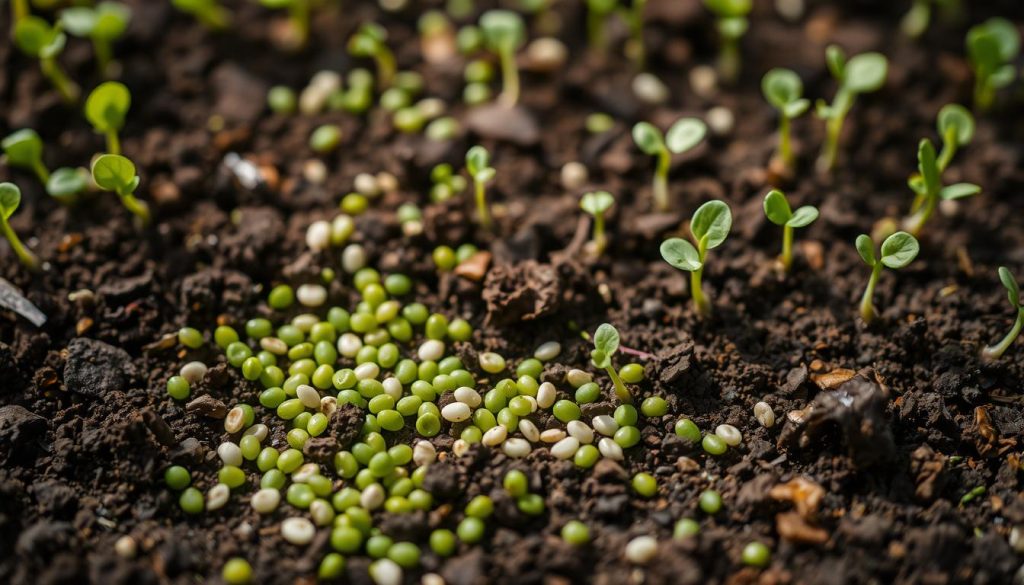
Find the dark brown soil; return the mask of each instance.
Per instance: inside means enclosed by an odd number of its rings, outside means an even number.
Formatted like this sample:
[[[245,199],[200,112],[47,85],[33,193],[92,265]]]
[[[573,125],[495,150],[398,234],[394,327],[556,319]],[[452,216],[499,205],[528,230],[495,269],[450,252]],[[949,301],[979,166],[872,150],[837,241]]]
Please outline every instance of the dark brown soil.
[[[1019,86],[1003,92],[997,111],[979,118],[975,141],[959,153],[947,177],[982,184],[985,193],[930,223],[917,262],[882,277],[876,299],[883,316],[868,328],[857,319],[856,305],[867,275],[852,242],[881,219],[906,212],[917,141],[934,135],[934,116],[943,104],[970,100],[972,75],[962,53],[966,28],[994,14],[1024,20],[1017,0],[966,2],[963,21],[936,23],[921,42],[908,42],[896,30],[905,2],[812,2],[800,23],[785,23],[766,2],[757,2],[739,84],[702,99],[689,88],[687,72],[714,59],[713,22],[695,0],[651,0],[647,38],[652,68],[673,90],[668,107],[642,107],[629,92],[630,65],[616,58],[600,65],[584,57],[580,1],[556,1],[572,60],[558,75],[526,74],[522,105],[541,130],[536,144],[514,144],[468,133],[446,144],[392,132],[387,114],[278,117],[263,108],[266,87],[281,83],[301,88],[316,70],[354,66],[343,45],[360,21],[376,20],[388,26],[400,65],[425,73],[428,95],[442,97],[463,120],[461,61],[442,67],[422,63],[414,24],[426,1],[398,14],[381,14],[374,3],[353,1],[317,16],[312,47],[293,57],[271,48],[268,38],[277,17],[252,2],[229,2],[238,23],[230,32],[213,36],[163,2],[137,0],[131,30],[116,51],[134,98],[123,140],[125,153],[136,161],[155,225],[140,231],[113,196],[98,196],[71,210],[48,199],[31,176],[0,165],[0,178],[20,184],[25,201],[11,223],[48,266],[41,274],[28,274],[5,248],[0,255],[0,275],[19,287],[49,318],[39,330],[6,310],[0,316],[0,579],[12,583],[187,583],[218,579],[225,558],[248,557],[260,583],[309,582],[329,546],[323,534],[306,551],[285,543],[273,527],[285,514],[257,518],[243,493],[218,512],[187,518],[161,480],[171,461],[189,466],[200,489],[214,484],[223,423],[177,404],[166,395],[165,380],[191,358],[214,364],[202,390],[223,403],[256,402],[257,390],[211,349],[183,351],[165,337],[187,324],[206,330],[257,313],[270,285],[287,280],[296,284],[338,259],[306,252],[303,236],[311,220],[330,217],[360,171],[391,171],[402,185],[357,222],[373,264],[419,278],[418,296],[434,310],[467,318],[476,328],[473,345],[458,348],[469,365],[481,350],[526,357],[544,340],[562,342],[561,365],[544,374],[555,381],[570,367],[588,368],[588,347],[577,331],[610,321],[621,330],[624,346],[650,354],[640,394],[668,396],[672,414],[644,424],[642,443],[621,466],[606,461],[585,473],[538,450],[520,463],[481,447],[432,467],[429,478],[449,513],[378,520],[387,533],[424,545],[429,527],[454,527],[467,500],[481,493],[494,496],[498,512],[485,542],[444,561],[428,553],[407,582],[436,571],[450,583],[1009,583],[1024,559],[1008,544],[1011,527],[1024,525],[1021,474],[1024,350],[1019,342],[997,364],[982,363],[978,350],[1005,335],[1013,318],[995,267],[1024,274],[1024,137]],[[892,68],[884,90],[859,99],[847,123],[841,167],[833,178],[817,177],[812,170],[823,127],[810,115],[795,124],[801,170],[784,187],[793,202],[818,204],[822,219],[798,235],[801,251],[793,275],[781,280],[771,268],[781,235],[761,213],[776,120],[760,95],[759,78],[769,67],[788,66],[800,74],[812,99],[834,94],[822,55],[830,43],[888,54]],[[84,165],[103,143],[77,112],[63,106],[30,60],[0,42],[0,132],[32,126],[44,137],[49,166]],[[671,182],[674,216],[649,215],[650,160],[633,147],[628,128],[642,118],[666,126],[681,114],[701,114],[714,105],[732,109],[737,124],[676,165]],[[701,203],[714,197],[729,201],[736,219],[732,238],[711,254],[704,282],[715,302],[715,316],[701,321],[690,307],[686,276],[661,261],[656,248]],[[502,207],[495,236],[476,232],[470,202],[429,207],[429,171],[439,161],[460,165],[467,147],[478,142],[490,147],[498,173],[491,197]],[[573,159],[588,165],[591,185],[617,194],[606,257],[583,262],[576,240],[578,195],[560,187],[559,168]],[[433,273],[429,252],[437,245],[472,241],[490,249],[495,259],[483,283]],[[727,422],[743,431],[744,446],[713,459],[671,433],[673,422],[685,414],[706,431]],[[342,149],[324,159],[330,174],[322,186],[303,180],[309,131],[328,120],[344,128]],[[497,486],[512,467],[526,469],[548,508],[540,519],[524,518]],[[241,188],[221,161],[230,151],[279,171],[280,183],[253,190]],[[97,83],[88,43],[73,40],[61,60],[84,88]],[[623,559],[625,542],[644,533],[661,541],[657,561],[640,570]],[[425,206],[426,235],[403,237],[393,211],[406,200]],[[562,524],[575,517],[590,524],[596,540],[586,549],[571,549],[557,537]],[[777,486],[801,478],[821,488],[819,505],[800,509]],[[753,539],[770,545],[773,563],[763,571],[741,566],[740,550]],[[627,478],[643,469],[659,478],[659,497],[645,501],[632,495]],[[621,118],[613,132],[596,138],[584,130],[585,116],[599,110]],[[710,487],[723,494],[724,512],[710,519],[697,510],[697,494]],[[672,541],[672,523],[684,515],[702,520],[698,539]],[[140,554],[131,561],[114,554],[113,543],[125,533],[137,538]],[[760,399],[770,402],[780,422],[764,430],[751,414]],[[346,575],[353,582],[366,582],[367,558],[351,557]],[[338,283],[331,300],[347,305],[351,291]],[[987,492],[965,505],[959,498],[979,485]],[[591,416],[615,406],[609,400],[585,408]],[[0,12],[0,31],[10,28],[7,9]]]

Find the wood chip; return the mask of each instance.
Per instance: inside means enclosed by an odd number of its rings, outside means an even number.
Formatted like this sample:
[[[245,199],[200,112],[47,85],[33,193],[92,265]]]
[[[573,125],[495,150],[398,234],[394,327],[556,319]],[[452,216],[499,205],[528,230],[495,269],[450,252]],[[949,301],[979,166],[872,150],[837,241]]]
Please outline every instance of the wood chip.
[[[777,531],[781,537],[792,542],[808,544],[822,544],[828,541],[829,537],[828,532],[821,528],[808,524],[799,514],[792,512],[781,513],[776,516],[776,527]]]
[[[813,519],[817,513],[825,494],[824,488],[809,478],[798,476],[785,483],[773,486],[769,492],[770,497],[778,501],[788,501],[792,503],[800,517],[804,519]]]
[[[486,274],[492,258],[491,252],[486,251],[478,251],[454,268],[454,273],[459,276],[466,278],[475,282],[481,282]]]
[[[853,378],[857,373],[853,370],[840,368],[824,374],[813,374],[809,377],[823,390],[829,390],[834,389]]]

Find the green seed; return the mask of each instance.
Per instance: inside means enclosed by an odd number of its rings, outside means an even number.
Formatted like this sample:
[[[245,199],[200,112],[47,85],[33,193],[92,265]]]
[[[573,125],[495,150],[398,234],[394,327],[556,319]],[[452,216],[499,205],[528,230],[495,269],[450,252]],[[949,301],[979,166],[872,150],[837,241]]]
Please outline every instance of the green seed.
[[[394,296],[400,296],[408,294],[412,288],[412,281],[408,276],[401,274],[391,274],[386,277],[384,281],[384,286],[387,292]]]
[[[704,490],[699,497],[699,506],[706,514],[713,515],[720,511],[722,504],[722,500],[720,495],[717,491],[711,490]]]
[[[518,498],[527,494],[528,490],[528,479],[525,473],[519,470],[511,470],[503,477],[503,488],[514,498]]]
[[[622,426],[613,434],[613,439],[618,445],[624,449],[632,447],[639,443],[641,439],[641,435],[639,429],[633,426]]]
[[[344,526],[333,529],[331,534],[330,541],[332,548],[343,554],[352,554],[358,552],[362,545],[363,537],[361,531],[355,527],[347,526]]]
[[[443,315],[434,313],[430,315],[425,324],[425,333],[428,339],[433,339],[437,340],[444,339],[448,331],[448,319]]]
[[[250,461],[255,460],[258,456],[261,448],[259,439],[253,435],[245,435],[240,439],[239,444],[240,450],[244,459]]]
[[[555,417],[561,422],[566,423],[570,421],[577,420],[581,417],[581,411],[578,405],[571,401],[563,399],[558,401],[553,405],[552,412]]]
[[[701,432],[697,425],[691,420],[687,418],[683,418],[676,422],[675,427],[675,434],[680,437],[686,439],[694,444],[701,440]]]
[[[387,557],[400,566],[406,569],[412,569],[418,566],[420,561],[420,549],[415,544],[408,542],[399,542],[391,546],[387,553]]]
[[[275,468],[279,459],[280,453],[278,450],[273,447],[268,446],[263,448],[257,458],[257,467],[260,471],[265,473],[271,469]]]
[[[269,320],[262,318],[257,318],[248,320],[245,326],[246,334],[251,338],[258,340],[271,335],[273,331],[273,327]]]
[[[327,428],[329,424],[329,419],[324,413],[313,414],[306,426],[306,430],[310,436],[315,437],[321,435]]]
[[[743,549],[741,555],[741,559],[744,564],[749,566],[761,568],[766,567],[770,562],[771,553],[768,547],[762,543],[754,541],[747,544]]]
[[[173,490],[181,490],[187,487],[191,484],[191,476],[189,471],[184,467],[175,465],[168,468],[164,474],[164,480],[167,486]]]
[[[467,260],[478,252],[478,249],[474,244],[466,243],[459,246],[456,251],[456,258],[459,263],[461,263]]]
[[[393,545],[393,540],[385,535],[374,535],[367,539],[365,547],[367,553],[371,558],[378,559],[385,557],[388,551]]]
[[[276,463],[277,468],[284,473],[289,474],[295,471],[305,462],[301,451],[294,449],[289,449],[281,453]]]
[[[724,454],[728,449],[728,445],[719,437],[713,434],[709,434],[704,436],[702,443],[703,450],[711,455],[718,456]]]
[[[359,463],[351,453],[347,451],[340,451],[335,455],[334,462],[335,469],[339,476],[346,479],[354,477],[359,470]]]
[[[587,525],[577,520],[571,520],[565,524],[561,530],[561,537],[567,543],[574,546],[584,546],[590,542],[590,532]]]
[[[645,398],[641,405],[641,411],[646,417],[651,418],[663,416],[668,413],[668,404],[665,399],[657,396]]]
[[[301,413],[305,408],[299,398],[286,400],[279,405],[276,410],[278,417],[287,420],[293,419]]]
[[[172,376],[167,383],[167,394],[176,400],[184,400],[188,398],[190,394],[190,386],[187,380],[180,376]]]
[[[447,246],[442,245],[435,248],[432,254],[433,260],[439,271],[446,272],[452,270],[456,265],[456,258],[454,250]]]
[[[248,357],[242,364],[242,373],[244,378],[251,381],[257,380],[263,372],[263,363],[256,357]]]
[[[295,91],[286,86],[280,85],[275,85],[268,90],[267,97],[267,101],[268,105],[272,111],[278,114],[288,114],[292,113],[296,110],[297,102]]]
[[[644,369],[642,365],[635,363],[631,363],[622,367],[619,372],[619,375],[623,382],[633,384],[641,382],[644,378]]]
[[[201,332],[194,328],[188,327],[179,329],[178,336],[179,343],[191,349],[197,349],[203,345],[204,340]]]
[[[244,471],[237,467],[233,466],[223,466],[218,472],[218,478],[219,482],[224,484],[233,489],[240,487],[244,484],[246,479]]]
[[[632,480],[632,486],[635,492],[636,492],[643,497],[648,498],[653,497],[657,492],[657,481],[651,474],[644,472],[640,472],[635,475]]]
[[[332,151],[340,144],[341,138],[341,131],[338,126],[329,124],[317,127],[310,136],[309,143],[311,149],[316,152],[322,154]]]
[[[294,290],[288,285],[282,284],[274,287],[268,295],[268,305],[272,308],[279,311],[285,310],[292,306],[295,300]]]
[[[300,509],[308,509],[311,503],[316,499],[316,495],[309,485],[297,483],[293,483],[288,488],[286,494],[286,499],[289,504]]]
[[[187,487],[181,494],[179,498],[179,505],[184,512],[191,515],[196,515],[203,512],[205,505],[203,493],[193,487]]]
[[[448,557],[455,553],[457,545],[456,536],[452,531],[445,529],[436,529],[431,534],[429,538],[429,544],[432,551],[440,557]]]
[[[600,399],[600,388],[598,384],[593,382],[582,384],[575,392],[575,398],[576,402],[582,404],[593,403]]]
[[[520,512],[529,516],[537,516],[543,514],[545,507],[544,499],[538,494],[527,494],[517,499],[517,507]]]
[[[468,544],[474,544],[482,540],[486,529],[485,523],[481,519],[474,517],[466,517],[461,521],[457,527],[456,532],[460,540]]]
[[[215,343],[221,348],[225,349],[232,343],[239,341],[239,337],[236,331],[229,326],[219,326],[215,329],[214,336]]]
[[[297,450],[301,450],[309,438],[309,433],[301,428],[293,428],[286,434],[286,440],[291,447]]]
[[[387,452],[376,453],[369,461],[368,468],[376,477],[381,478],[385,477],[392,473],[395,468],[395,464]]]
[[[588,468],[593,467],[601,456],[598,448],[593,445],[582,445],[576,452],[573,458],[575,465],[582,468]]]
[[[516,377],[529,376],[535,379],[539,379],[543,370],[543,365],[540,360],[533,358],[529,358],[519,364],[516,369]]]
[[[472,327],[465,319],[455,319],[448,325],[448,336],[453,341],[469,341],[472,336]]]
[[[673,532],[673,537],[677,539],[684,539],[699,533],[700,527],[698,523],[694,520],[689,518],[683,518],[676,523]]]
[[[246,585],[251,582],[253,572],[251,566],[245,559],[239,557],[235,557],[228,560],[224,565],[222,569],[222,578],[227,585]]]
[[[252,356],[252,349],[240,341],[230,343],[225,351],[229,363],[234,367],[239,368],[245,360]]]
[[[636,409],[632,405],[624,404],[616,408],[613,415],[614,420],[618,423],[620,427],[631,426],[635,426],[638,421],[638,414]]]
[[[261,478],[260,487],[281,490],[287,482],[287,477],[279,469],[273,468],[265,472]]]
[[[468,516],[483,519],[485,519],[493,513],[494,509],[494,504],[490,497],[483,495],[477,495],[466,505],[465,512]]]
[[[322,580],[336,580],[340,578],[344,572],[345,566],[345,562],[344,558],[340,553],[332,552],[327,554],[321,562],[318,569],[318,578]]]

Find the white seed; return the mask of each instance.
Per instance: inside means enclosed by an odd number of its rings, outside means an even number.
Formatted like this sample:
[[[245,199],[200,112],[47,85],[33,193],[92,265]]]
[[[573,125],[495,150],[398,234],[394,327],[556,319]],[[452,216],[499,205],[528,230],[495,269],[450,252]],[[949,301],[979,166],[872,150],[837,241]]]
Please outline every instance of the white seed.
[[[436,449],[430,441],[424,440],[420,440],[415,445],[413,449],[413,461],[418,466],[428,465],[436,460],[437,456]]]
[[[594,431],[584,422],[578,420],[574,420],[567,423],[567,431],[569,435],[577,439],[582,444],[591,444],[594,440]]]
[[[418,236],[423,233],[424,229],[423,224],[421,220],[409,220],[401,224],[403,235],[410,237]]]
[[[321,285],[315,284],[304,284],[299,286],[296,292],[296,299],[303,305],[307,307],[320,307],[327,301],[327,289]]]
[[[360,244],[350,244],[343,249],[342,258],[342,268],[347,272],[351,274],[366,266],[367,259],[365,250]]]
[[[462,439],[458,439],[453,442],[452,448],[452,452],[456,457],[460,457],[466,453],[469,449],[470,445],[469,443]]]
[[[719,437],[728,445],[732,447],[738,446],[742,441],[742,433],[734,426],[726,424],[721,424],[716,427],[715,434]]]
[[[294,517],[284,520],[281,524],[281,536],[288,542],[295,545],[305,545],[310,543],[315,535],[316,529],[314,525],[310,520],[300,517]]]
[[[314,251],[321,251],[326,249],[330,246],[331,240],[331,225],[326,221],[321,220],[313,223],[307,228],[306,235],[306,243],[309,248]]]
[[[380,367],[375,363],[371,362],[366,362],[355,367],[354,373],[357,380],[376,379],[380,372]]]
[[[114,548],[115,552],[121,557],[127,559],[133,559],[137,554],[137,544],[134,538],[125,534],[119,538],[115,543]]]
[[[557,396],[555,386],[549,382],[544,382],[539,386],[536,398],[536,402],[538,407],[546,409],[551,407],[555,403]]]
[[[373,562],[370,566],[368,570],[370,576],[376,585],[402,585],[404,578],[403,571],[399,565],[386,557]]]
[[[468,387],[459,387],[454,391],[453,395],[456,401],[463,403],[472,408],[476,408],[482,403],[482,399],[479,393],[475,390]]]
[[[357,335],[350,333],[345,333],[340,336],[336,345],[339,353],[344,357],[353,358],[356,356],[363,345],[362,339]]]
[[[536,442],[540,440],[540,432],[534,423],[529,420],[524,418],[519,421],[518,427],[520,431],[527,440],[531,442]]]
[[[1024,527],[1018,525],[1012,527],[1009,536],[1009,544],[1014,551],[1019,554],[1024,554]]]
[[[382,506],[386,498],[386,494],[383,487],[378,483],[372,483],[361,492],[360,499],[360,506],[367,510],[372,511]]]
[[[326,181],[328,174],[327,166],[324,162],[318,159],[308,159],[303,163],[302,174],[308,183],[316,185],[321,185]]]
[[[443,99],[435,98],[424,98],[415,103],[415,107],[425,119],[432,120],[445,114],[446,110],[446,104]]]
[[[564,430],[555,428],[557,429],[549,429],[542,432],[541,431],[540,438],[542,442],[550,444],[557,443],[566,437],[566,434]]]
[[[493,352],[486,352],[479,355],[479,365],[486,373],[497,374],[504,370],[506,366],[506,360],[500,355]]]
[[[689,84],[694,93],[703,98],[709,98],[714,94],[717,88],[718,78],[717,73],[713,67],[706,65],[699,65],[692,68],[689,73]]]
[[[353,187],[355,191],[367,197],[372,198],[379,196],[381,192],[377,179],[374,175],[367,173],[358,173],[354,179]]]
[[[393,173],[382,171],[377,173],[376,177],[377,183],[382,193],[387,193],[397,191],[400,186],[398,179]]]
[[[311,386],[303,384],[296,387],[296,396],[305,408],[319,409],[321,396],[317,390]]]
[[[208,370],[207,366],[203,363],[198,361],[193,361],[183,365],[179,371],[179,375],[187,381],[191,385],[197,384],[203,380]]]
[[[332,94],[340,89],[342,85],[341,77],[337,72],[324,70],[317,73],[312,77],[309,83],[301,92],[299,98],[299,109],[303,114],[312,115],[321,112]]]
[[[550,448],[550,451],[553,456],[559,459],[566,460],[572,458],[579,449],[580,443],[578,439],[570,436],[559,441]]]
[[[338,409],[337,398],[333,396],[323,396],[321,399],[319,408],[320,412],[329,417]]]
[[[333,219],[331,223],[331,243],[336,246],[340,246],[346,243],[355,230],[355,223],[352,217],[346,214],[340,214]]]
[[[555,38],[549,37],[541,37],[529,43],[526,49],[526,54],[533,67],[539,71],[552,72],[562,67],[568,58],[568,51],[564,43]]]
[[[280,339],[275,337],[263,337],[259,342],[262,349],[276,355],[285,355],[288,351],[288,347],[286,343]]]
[[[206,499],[206,511],[212,511],[217,510],[223,507],[228,501],[230,497],[230,489],[226,484],[218,483],[207,492]]]
[[[236,433],[242,430],[244,426],[245,412],[240,406],[235,406],[230,410],[225,418],[224,425],[225,430],[229,433]]]
[[[220,444],[217,449],[217,453],[224,465],[239,467],[242,465],[243,459],[240,448],[237,444],[227,441]]]
[[[631,85],[634,95],[640,100],[649,104],[656,105],[664,103],[668,100],[670,93],[666,85],[655,75],[648,73],[639,73],[633,80]]]
[[[420,361],[439,361],[444,355],[445,349],[445,345],[442,341],[434,339],[430,339],[421,344],[417,353]]]
[[[598,441],[598,448],[603,457],[616,461],[622,461],[624,458],[624,453],[620,445],[616,444],[612,438],[604,437]]]
[[[707,111],[705,118],[709,129],[713,134],[720,136],[725,136],[731,133],[734,128],[735,122],[735,117],[731,109],[722,106],[716,106]]]
[[[639,536],[631,540],[625,547],[625,557],[629,562],[637,564],[646,564],[654,558],[657,553],[657,548],[658,544],[656,538],[649,536]]]
[[[525,399],[530,406],[530,413],[533,413],[537,411],[538,406],[535,398],[527,395],[521,396]]]
[[[446,585],[445,579],[439,575],[435,573],[428,573],[424,574],[420,582],[420,585]]]
[[[550,361],[559,355],[561,350],[561,345],[555,341],[551,341],[541,344],[535,351],[533,357],[543,362]]]
[[[760,401],[753,408],[754,415],[760,424],[766,428],[770,428],[774,426],[776,421],[775,413],[770,405],[766,402]]]
[[[589,179],[589,173],[587,167],[580,162],[572,161],[565,164],[561,169],[560,178],[563,188],[571,192],[576,191],[584,187]]]
[[[385,394],[390,395],[396,402],[403,396],[403,385],[396,377],[388,377],[382,383]]]
[[[482,444],[489,447],[493,447],[501,444],[507,437],[507,429],[501,425],[496,425],[488,430],[484,433],[481,440]]]
[[[291,324],[305,333],[309,333],[314,325],[320,322],[320,318],[316,314],[310,313],[304,313],[295,316],[292,320]]]
[[[320,470],[318,464],[311,462],[302,465],[295,471],[291,475],[291,480],[296,483],[306,483],[311,478],[320,474]]]
[[[803,17],[805,9],[805,0],[775,0],[775,8],[781,17],[791,22],[797,22]]]
[[[269,429],[265,424],[257,423],[245,430],[242,436],[255,436],[259,442],[263,442],[269,434]]]
[[[277,489],[269,488],[262,488],[253,494],[250,502],[252,507],[257,513],[265,515],[273,512],[278,507],[281,498],[280,493]]]
[[[335,511],[329,502],[319,498],[310,503],[310,515],[314,523],[318,526],[327,526],[332,523],[336,515]]]
[[[578,388],[583,385],[592,381],[593,380],[591,374],[582,370],[576,369],[572,369],[567,373],[566,379],[573,388]]]
[[[503,445],[503,452],[508,456],[514,458],[522,458],[529,454],[532,449],[532,447],[529,442],[524,439],[518,438],[508,438]]]
[[[597,415],[592,420],[593,428],[600,434],[610,437],[618,430],[619,426],[612,416],[606,415]]]
[[[444,419],[451,422],[462,422],[468,420],[471,415],[471,409],[469,405],[461,402],[454,402],[444,406],[441,410],[441,414]]]

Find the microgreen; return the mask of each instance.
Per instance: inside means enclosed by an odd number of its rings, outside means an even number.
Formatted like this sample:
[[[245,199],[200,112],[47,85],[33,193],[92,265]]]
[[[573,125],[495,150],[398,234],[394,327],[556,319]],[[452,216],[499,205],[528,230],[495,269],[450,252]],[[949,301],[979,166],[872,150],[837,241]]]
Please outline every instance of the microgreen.
[[[876,255],[875,245],[870,236],[862,234],[856,238],[856,248],[863,261],[870,267],[872,271],[860,304],[860,316],[868,324],[877,317],[877,311],[873,303],[874,290],[883,267],[898,269],[908,265],[917,257],[919,250],[919,243],[913,235],[901,231],[891,235],[883,241],[881,248],[881,256]]]
[[[602,254],[607,244],[607,239],[605,233],[605,220],[604,215],[611,207],[614,203],[614,197],[609,193],[605,191],[599,191],[595,192],[589,192],[583,195],[580,202],[580,208],[594,218],[593,232],[591,244],[595,256]]]
[[[615,393],[619,400],[625,404],[633,404],[632,395],[617,373],[612,362],[612,358],[619,348],[620,342],[620,335],[616,328],[610,324],[606,323],[598,327],[593,337],[594,350],[591,351],[591,359],[594,366],[605,370],[612,380]]]
[[[937,119],[937,128],[943,143],[937,162],[940,172],[944,172],[958,149],[969,144],[973,137],[975,129],[975,120],[968,109],[958,104],[948,104],[940,110]]]
[[[118,133],[124,126],[126,116],[131,104],[131,95],[127,87],[118,82],[109,81],[99,85],[91,92],[86,101],[85,108],[85,115],[97,133],[105,135],[107,144],[107,152],[114,154],[121,154],[120,144]]]
[[[1015,25],[1005,18],[994,17],[969,29],[966,39],[966,45],[968,56],[975,73],[974,102],[976,109],[983,111],[988,110],[994,103],[996,90],[1006,87],[1012,83],[1016,77],[1017,73],[1014,63],[1020,51],[1021,45],[1020,35]]]
[[[128,158],[115,154],[105,154],[96,158],[92,166],[92,177],[97,186],[103,190],[114,192],[118,195],[126,208],[141,219],[144,225],[148,225],[151,217],[148,205],[144,202],[137,199],[134,194],[140,182],[140,178],[136,174],[135,165]]]
[[[587,8],[587,23],[588,43],[591,49],[602,54],[607,50],[607,40],[606,29],[609,17],[612,15],[618,6],[618,0],[586,0]]]
[[[288,9],[289,21],[291,28],[292,37],[291,42],[292,47],[298,49],[303,47],[308,43],[310,28],[310,18],[311,0],[259,0],[262,5],[268,8],[275,9]]]
[[[877,91],[884,85],[888,71],[888,61],[884,55],[873,52],[858,54],[847,60],[844,50],[835,45],[830,45],[826,51],[826,61],[830,72],[840,85],[832,103],[828,104],[821,100],[816,103],[817,115],[826,122],[826,140],[817,163],[819,172],[830,172],[835,166],[838,156],[839,141],[846,116],[852,108],[856,95]]]
[[[222,6],[218,0],[172,0],[172,4],[180,11],[190,14],[206,27],[213,30],[222,30],[229,26],[231,19],[231,15],[229,11]]]
[[[803,85],[799,76],[790,69],[776,68],[767,72],[762,79],[762,91],[766,99],[779,113],[780,118],[779,122],[778,155],[779,159],[787,168],[792,169],[794,164],[794,157],[791,144],[791,121],[802,115],[809,109],[810,103],[808,99],[803,98]]]
[[[21,204],[21,190],[11,182],[0,183],[0,228],[11,247],[21,262],[31,270],[38,270],[39,262],[35,255],[25,247],[9,224],[9,219]]]
[[[466,156],[466,168],[474,183],[475,195],[475,200],[481,225],[486,229],[491,229],[491,219],[486,198],[486,184],[494,178],[496,171],[490,164],[490,155],[486,148],[478,145],[469,149]]]
[[[108,66],[112,58],[112,44],[123,35],[127,28],[131,15],[130,9],[126,5],[116,2],[107,1],[97,3],[95,7],[85,6],[75,6],[64,9],[59,16],[64,29],[73,35],[91,40],[101,75],[107,75]]]
[[[984,347],[983,356],[989,359],[999,359],[1015,341],[1024,327],[1024,304],[1021,299],[1020,288],[1015,278],[1006,267],[999,267],[998,274],[1001,282],[1007,290],[1009,301],[1017,313],[1014,325],[1004,339],[994,346]]]
[[[691,292],[696,310],[700,316],[706,317],[711,313],[712,305],[702,291],[702,275],[705,264],[707,251],[722,245],[731,230],[732,218],[729,206],[720,200],[712,200],[700,206],[694,214],[690,223],[690,231],[696,246],[681,238],[671,238],[661,243],[660,250],[663,259],[674,267],[691,273]]]
[[[626,14],[626,18],[629,26],[630,36],[629,40],[626,46],[626,53],[632,60],[635,68],[639,71],[643,71],[646,63],[646,52],[643,33],[644,21],[644,16],[646,9],[647,0],[632,0],[631,5]]]
[[[911,210],[911,216],[905,221],[905,228],[913,235],[917,236],[938,205],[939,200],[956,200],[976,195],[982,190],[979,186],[968,183],[960,183],[944,186],[941,179],[941,170],[938,164],[935,150],[930,140],[924,139],[919,143],[918,156],[918,166],[919,174],[912,177],[908,183],[916,195]]]
[[[646,154],[657,157],[657,165],[652,188],[655,209],[659,211],[669,210],[668,179],[672,154],[681,154],[690,150],[702,141],[708,129],[704,122],[695,118],[682,118],[675,122],[664,136],[655,126],[646,122],[640,122],[633,127],[632,136],[637,146]]]
[[[386,44],[387,32],[383,26],[375,23],[364,23],[349,40],[347,51],[354,56],[374,59],[377,67],[377,78],[378,84],[381,89],[389,87],[396,74],[396,62],[393,54]]]
[[[724,80],[730,83],[735,82],[739,74],[741,66],[741,60],[740,41],[749,28],[748,16],[753,8],[753,0],[704,0],[704,5],[717,16],[716,26],[721,42],[721,51],[719,56],[718,65],[719,72]]]
[[[60,24],[52,26],[41,18],[34,16],[27,16],[17,21],[14,30],[14,41],[21,51],[30,56],[39,59],[42,72],[51,82],[67,103],[73,103],[77,101],[80,95],[80,89],[65,73],[56,59],[66,46],[66,35],[62,32]]]
[[[522,19],[517,13],[506,10],[489,10],[480,17],[480,29],[483,33],[485,45],[498,55],[501,66],[503,85],[502,93],[499,98],[502,103],[509,107],[515,106],[518,101],[520,90],[519,75],[515,57],[516,52],[524,43],[526,39],[525,25]]]
[[[780,261],[784,271],[789,271],[792,265],[792,252],[793,232],[794,228],[806,227],[815,221],[819,215],[817,208],[809,205],[800,207],[794,213],[786,197],[780,190],[771,190],[764,198],[763,206],[766,217],[773,223],[783,227],[783,247]]]
[[[77,200],[77,195],[84,191],[88,186],[88,173],[82,168],[75,168],[63,167],[57,169],[51,174],[49,179],[46,184],[46,190],[49,195],[66,205],[74,204]]]
[[[6,156],[8,164],[17,167],[31,170],[44,185],[49,179],[50,174],[42,159],[43,145],[41,138],[35,130],[26,128],[14,132],[5,138],[0,143]]]
[[[914,0],[909,12],[905,13],[900,22],[900,29],[907,36],[913,39],[919,38],[928,30],[932,15],[932,5],[941,3],[948,0]]]

